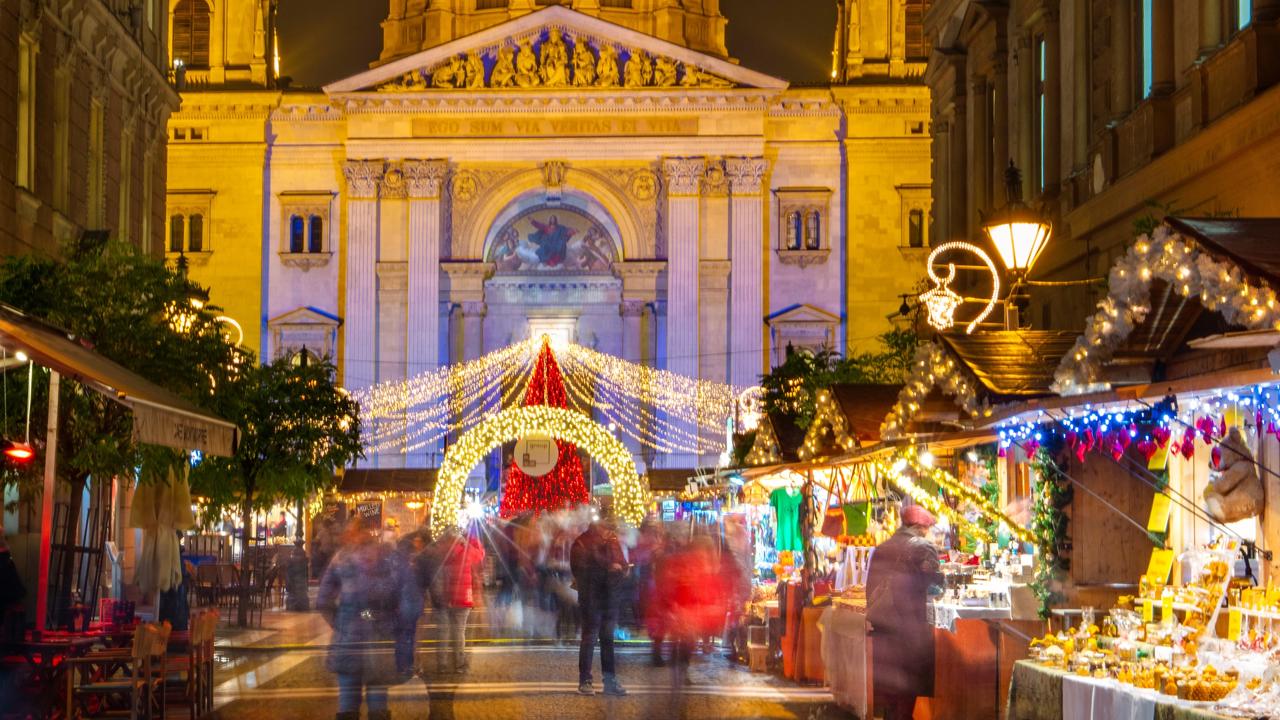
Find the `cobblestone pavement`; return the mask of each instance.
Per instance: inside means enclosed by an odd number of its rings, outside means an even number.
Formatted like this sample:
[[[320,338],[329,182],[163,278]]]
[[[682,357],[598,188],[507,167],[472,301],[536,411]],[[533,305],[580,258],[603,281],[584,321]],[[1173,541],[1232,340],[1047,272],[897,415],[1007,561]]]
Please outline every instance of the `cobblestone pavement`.
[[[604,718],[621,720],[659,718],[801,718],[805,720],[832,720],[849,718],[832,704],[830,694],[821,688],[803,687],[774,677],[750,673],[724,659],[720,653],[696,655],[690,673],[692,684],[681,683],[675,693],[670,669],[651,667],[647,642],[623,643],[618,650],[619,677],[630,694],[622,698],[577,695],[577,647],[491,636],[482,613],[477,613],[469,670],[461,674],[430,674],[390,689],[392,716],[401,719]],[[324,667],[329,631],[317,614],[278,613],[267,617],[263,631],[225,631],[219,641],[220,666],[216,676],[215,705],[218,720],[262,718],[303,718],[319,720],[334,716],[337,700],[336,680]],[[434,627],[428,614],[419,630],[419,664],[434,670]],[[597,691],[600,687],[598,658],[595,669]]]

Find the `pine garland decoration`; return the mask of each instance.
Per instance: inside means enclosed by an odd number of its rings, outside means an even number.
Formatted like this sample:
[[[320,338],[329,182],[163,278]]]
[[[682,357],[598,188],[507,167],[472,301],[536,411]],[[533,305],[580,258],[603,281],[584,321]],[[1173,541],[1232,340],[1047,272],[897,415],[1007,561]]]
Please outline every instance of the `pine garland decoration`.
[[[1069,520],[1065,511],[1071,502],[1073,491],[1070,480],[1064,475],[1048,449],[1040,447],[1031,462],[1039,481],[1034,489],[1032,531],[1036,538],[1037,554],[1032,588],[1040,604],[1039,612],[1042,618],[1047,618],[1053,605],[1063,598],[1055,589],[1055,585],[1062,580],[1069,569],[1071,546],[1068,530]]]

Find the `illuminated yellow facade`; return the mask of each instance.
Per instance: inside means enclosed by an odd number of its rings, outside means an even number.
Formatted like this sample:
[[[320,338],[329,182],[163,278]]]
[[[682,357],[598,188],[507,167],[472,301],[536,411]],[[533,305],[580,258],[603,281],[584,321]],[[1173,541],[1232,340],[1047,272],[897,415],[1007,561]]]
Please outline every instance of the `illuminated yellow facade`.
[[[629,8],[635,22],[611,22],[604,3],[567,3],[523,13],[512,0],[510,18],[428,42],[409,53],[389,38],[384,63],[315,91],[243,90],[209,87],[183,94],[183,108],[170,122],[169,215],[181,218],[202,213],[200,250],[190,250],[191,222],[170,234],[171,250],[182,249],[195,276],[246,330],[246,342],[269,360],[306,351],[335,358],[349,388],[398,379],[545,333],[692,377],[749,386],[790,346],[867,348],[922,275],[929,213],[929,97],[915,70],[832,86],[798,88],[725,59],[722,17],[712,1],[701,4],[706,25],[697,40],[654,29],[663,9]],[[377,466],[438,466],[438,452],[421,457],[376,457]],[[390,22],[409,11],[393,0]]]

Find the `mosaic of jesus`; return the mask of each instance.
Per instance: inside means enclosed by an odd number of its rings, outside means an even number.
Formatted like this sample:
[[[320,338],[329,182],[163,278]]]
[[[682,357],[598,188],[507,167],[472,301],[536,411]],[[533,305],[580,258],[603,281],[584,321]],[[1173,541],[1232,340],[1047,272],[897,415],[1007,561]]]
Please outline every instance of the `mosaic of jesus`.
[[[509,222],[498,232],[489,250],[487,261],[493,263],[497,272],[547,272],[608,273],[617,255],[616,246],[605,228],[596,220],[574,209],[561,206],[556,208],[540,207],[526,211]]]

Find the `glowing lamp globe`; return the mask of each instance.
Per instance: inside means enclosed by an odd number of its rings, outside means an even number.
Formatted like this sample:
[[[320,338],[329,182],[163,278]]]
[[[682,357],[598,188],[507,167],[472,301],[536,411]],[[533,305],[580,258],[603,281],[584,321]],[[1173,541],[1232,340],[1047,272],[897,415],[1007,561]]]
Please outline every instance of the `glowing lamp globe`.
[[[983,221],[982,228],[1008,271],[1019,276],[1026,276],[1047,244],[1052,232],[1052,224],[1040,213],[1026,206],[1021,199],[1021,174],[1012,161],[1006,171],[1006,186],[1008,201],[1005,206]]]

